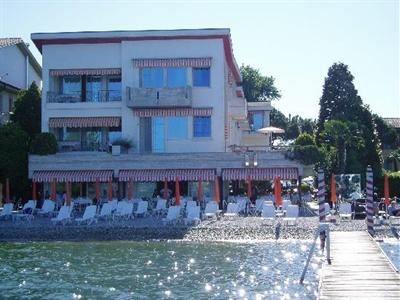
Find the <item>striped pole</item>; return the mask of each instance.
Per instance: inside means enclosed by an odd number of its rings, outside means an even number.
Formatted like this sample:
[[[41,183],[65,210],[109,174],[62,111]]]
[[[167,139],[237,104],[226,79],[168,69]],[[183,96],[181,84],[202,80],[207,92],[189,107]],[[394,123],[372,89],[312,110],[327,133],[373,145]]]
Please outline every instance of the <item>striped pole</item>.
[[[374,230],[373,221],[374,213],[373,192],[373,175],[371,166],[368,165],[366,175],[366,184],[367,204],[367,210],[366,208],[367,216],[367,226],[369,234],[374,235]]]
[[[318,172],[318,193],[317,195],[319,203],[319,220],[320,222],[325,221],[325,204],[324,206],[325,200],[325,190],[324,173],[322,169],[319,169]]]

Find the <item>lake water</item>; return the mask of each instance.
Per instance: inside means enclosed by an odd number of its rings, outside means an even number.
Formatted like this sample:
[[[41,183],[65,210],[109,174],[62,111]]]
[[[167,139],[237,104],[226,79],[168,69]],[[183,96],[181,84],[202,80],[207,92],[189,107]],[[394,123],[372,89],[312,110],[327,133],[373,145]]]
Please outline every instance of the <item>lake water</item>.
[[[385,239],[384,242],[380,243],[380,246],[397,270],[400,270],[400,241],[396,239],[392,238],[393,239]]]
[[[229,242],[201,243],[179,241],[155,242],[111,241],[113,242],[52,242],[30,243],[0,243],[0,292],[2,297],[25,299],[35,298],[48,299],[204,299],[316,299],[321,258],[317,252],[309,268],[304,286],[298,283],[310,245],[310,241],[272,241],[252,243]]]

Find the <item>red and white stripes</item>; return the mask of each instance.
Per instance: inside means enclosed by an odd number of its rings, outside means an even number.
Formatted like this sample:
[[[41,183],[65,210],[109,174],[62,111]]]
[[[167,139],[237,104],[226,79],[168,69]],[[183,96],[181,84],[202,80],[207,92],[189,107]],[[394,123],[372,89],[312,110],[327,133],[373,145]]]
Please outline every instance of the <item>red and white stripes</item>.
[[[249,178],[252,180],[273,180],[274,178],[279,176],[281,179],[285,180],[298,179],[298,168],[233,168],[231,169],[223,169],[222,176],[223,180],[246,180]]]
[[[159,67],[165,68],[166,67],[210,67],[212,59],[211,57],[203,57],[199,58],[160,58],[138,59],[133,59],[134,67],[138,68]]]
[[[127,182],[128,181],[150,182],[163,181],[166,179],[169,181],[175,181],[176,177],[179,177],[179,180],[184,181],[196,181],[200,179],[204,181],[209,181],[214,180],[215,173],[215,169],[167,169],[163,170],[157,169],[130,169],[128,170],[121,170],[119,173],[119,181]]]
[[[367,166],[366,179],[366,185],[367,203],[366,207],[367,219],[367,228],[369,233],[373,236],[374,234],[374,219],[373,221],[374,213],[373,192],[373,175],[371,166]]]
[[[56,69],[50,70],[50,76],[59,76],[76,75],[80,75],[78,76],[85,75],[120,75],[121,73],[121,69],[119,68],[108,68],[106,69]]]
[[[147,109],[135,109],[134,111],[134,115],[140,117],[170,117],[191,116],[211,116],[212,114],[212,108],[161,108],[163,109],[157,108],[149,108]]]
[[[324,173],[322,169],[319,169],[318,172],[318,191],[317,195],[319,203],[319,221],[325,221],[325,214],[326,216],[325,207],[325,188]]]
[[[98,180],[101,182],[106,182],[113,177],[113,170],[85,170],[67,171],[63,171],[53,170],[51,171],[36,171],[33,173],[32,180],[35,182],[52,182],[55,180],[58,182],[94,182]]]
[[[49,118],[49,127],[51,128],[74,127],[72,128],[91,127],[119,127],[121,123],[121,117],[62,117],[58,118]]]

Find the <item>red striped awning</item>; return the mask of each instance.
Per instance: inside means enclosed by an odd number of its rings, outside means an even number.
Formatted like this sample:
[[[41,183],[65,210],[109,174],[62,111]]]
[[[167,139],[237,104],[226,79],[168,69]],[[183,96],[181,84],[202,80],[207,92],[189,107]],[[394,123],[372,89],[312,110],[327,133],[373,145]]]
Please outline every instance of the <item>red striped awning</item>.
[[[223,169],[222,176],[223,180],[245,180],[250,177],[250,179],[255,180],[273,180],[274,178],[279,176],[282,179],[286,180],[297,179],[298,177],[298,168],[287,168],[241,168]]]
[[[175,117],[184,116],[208,116],[212,115],[212,108],[162,108],[164,109],[156,108],[149,108],[147,109],[135,109],[134,111],[134,115],[140,117],[154,117],[152,116],[162,117],[177,116]]]
[[[50,75],[53,76],[57,76],[78,75],[121,75],[121,69],[119,68],[109,68],[105,69],[62,69],[50,70]]]
[[[210,67],[212,59],[211,57],[205,57],[201,58],[162,58],[140,59],[133,59],[134,67],[140,68],[151,67]]]
[[[49,126],[50,128],[73,127],[77,128],[86,127],[119,127],[121,123],[121,117],[64,117],[60,118],[49,118]]]
[[[186,181],[196,181],[200,179],[204,181],[209,181],[214,180],[215,174],[215,169],[133,169],[130,170],[121,170],[119,173],[119,181],[127,181],[131,180],[134,181],[149,182],[164,181],[166,177],[168,181],[174,181],[178,175],[179,180]]]
[[[34,171],[32,178],[33,182],[51,182],[55,179],[58,182],[95,182],[98,178],[100,182],[107,182],[113,175],[113,170],[86,170],[66,171],[62,171],[52,170],[50,171]]]

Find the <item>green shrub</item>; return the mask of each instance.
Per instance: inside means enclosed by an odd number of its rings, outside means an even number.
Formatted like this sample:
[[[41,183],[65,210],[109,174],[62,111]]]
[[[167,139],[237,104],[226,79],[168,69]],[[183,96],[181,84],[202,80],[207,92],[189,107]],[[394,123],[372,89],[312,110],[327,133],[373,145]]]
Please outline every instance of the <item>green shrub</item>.
[[[303,193],[303,194],[311,191],[311,187],[307,184],[306,183],[302,183],[300,187],[301,193]]]
[[[296,139],[294,144],[298,146],[304,146],[311,145],[315,145],[315,142],[314,137],[307,133],[301,133]]]
[[[57,152],[58,145],[55,136],[51,133],[39,133],[38,135],[37,133],[31,143],[30,152],[33,154],[43,155],[54,154]]]
[[[126,149],[129,149],[133,147],[133,145],[132,141],[129,140],[124,138],[119,138],[115,140],[111,143],[113,144],[111,145],[120,146]]]
[[[320,161],[322,155],[321,152],[316,145],[309,145],[303,146],[295,145],[293,148],[293,156],[295,160],[297,160],[306,165],[316,164],[319,160]]]

